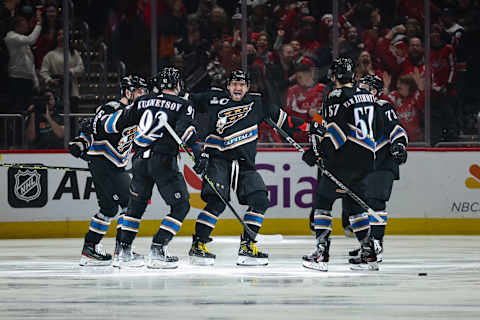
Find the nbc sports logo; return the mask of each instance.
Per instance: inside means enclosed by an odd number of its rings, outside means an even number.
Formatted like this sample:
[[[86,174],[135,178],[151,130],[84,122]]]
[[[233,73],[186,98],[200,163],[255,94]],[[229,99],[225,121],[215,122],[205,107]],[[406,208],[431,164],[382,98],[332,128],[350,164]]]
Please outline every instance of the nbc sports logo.
[[[470,165],[469,171],[472,176],[473,177],[469,177],[465,180],[465,184],[468,189],[480,189],[480,166],[475,164],[471,166]]]

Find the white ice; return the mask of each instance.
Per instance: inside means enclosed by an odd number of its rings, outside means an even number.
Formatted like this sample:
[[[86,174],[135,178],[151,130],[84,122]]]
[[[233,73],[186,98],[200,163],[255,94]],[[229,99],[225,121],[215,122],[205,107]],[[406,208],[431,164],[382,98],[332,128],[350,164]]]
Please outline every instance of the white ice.
[[[302,268],[301,256],[313,250],[313,237],[282,237],[277,236],[258,243],[260,249],[270,254],[270,264],[265,267],[239,267],[235,265],[239,241],[237,237],[216,237],[207,247],[218,256],[214,268],[188,265],[187,253],[192,239],[188,237],[176,237],[169,246],[169,252],[180,257],[180,267],[175,270],[117,270],[111,267],[82,267],[78,265],[83,239],[53,239],[0,240],[0,319],[257,319],[480,319],[480,237],[386,237],[384,259],[379,272],[359,272],[349,270],[347,251],[356,246],[355,240],[342,237],[333,237],[329,269],[326,273]],[[147,254],[151,238],[138,238],[135,243],[137,252]],[[110,252],[113,248],[113,238],[103,239],[104,247]],[[418,273],[428,273],[424,277]]]

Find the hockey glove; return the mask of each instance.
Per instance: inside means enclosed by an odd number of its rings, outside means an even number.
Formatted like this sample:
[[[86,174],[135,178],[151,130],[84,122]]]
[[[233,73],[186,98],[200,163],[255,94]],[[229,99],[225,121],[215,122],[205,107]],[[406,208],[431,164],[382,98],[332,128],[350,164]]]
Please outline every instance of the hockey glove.
[[[209,156],[207,153],[203,152],[199,155],[201,156],[196,157],[195,165],[193,167],[194,172],[199,175],[203,175],[206,171],[208,164],[209,160]]]
[[[310,124],[309,135],[315,135],[321,137],[323,137],[326,133],[326,128],[317,122],[315,121],[311,121]]]
[[[302,160],[309,166],[312,167],[319,163],[319,158],[312,149],[308,149],[308,150],[304,152],[302,156]]]
[[[84,119],[79,122],[79,126],[80,132],[82,132],[87,135],[90,135],[94,133],[93,126],[93,118],[87,118],[89,119]]]
[[[394,161],[398,164],[404,164],[407,160],[407,155],[408,157],[407,151],[404,145],[400,143],[395,143],[391,145],[390,152],[392,156]]]
[[[78,158],[82,157],[86,151],[88,146],[87,145],[86,141],[79,137],[74,138],[70,143],[69,141],[68,148],[69,152],[75,157]]]

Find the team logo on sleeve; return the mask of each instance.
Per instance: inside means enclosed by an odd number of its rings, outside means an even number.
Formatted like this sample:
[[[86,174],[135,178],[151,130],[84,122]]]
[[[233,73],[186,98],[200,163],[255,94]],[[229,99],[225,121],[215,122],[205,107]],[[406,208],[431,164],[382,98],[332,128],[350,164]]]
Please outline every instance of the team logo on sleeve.
[[[47,203],[48,197],[47,188],[48,184],[47,179],[47,170],[26,170],[15,168],[9,168],[8,175],[8,201],[11,207],[17,208],[34,207],[43,207]]]
[[[132,144],[135,137],[136,131],[137,126],[132,126],[134,127],[125,128],[122,132],[122,138],[119,140],[117,149],[122,153],[128,150]]]
[[[223,133],[225,129],[231,126],[240,120],[246,117],[252,109],[254,103],[253,101],[246,105],[241,106],[237,106],[222,110],[218,114],[218,119],[216,127],[219,134]]]

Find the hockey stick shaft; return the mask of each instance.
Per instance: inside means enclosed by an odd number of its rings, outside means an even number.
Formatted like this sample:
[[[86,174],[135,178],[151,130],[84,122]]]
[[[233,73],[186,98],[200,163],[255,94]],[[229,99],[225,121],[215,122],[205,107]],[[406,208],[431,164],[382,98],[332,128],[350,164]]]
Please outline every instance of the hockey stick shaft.
[[[44,170],[50,169],[51,170],[75,171],[91,171],[87,168],[69,167],[45,166],[46,165],[32,165],[17,163],[0,163],[0,167],[19,168],[19,169]]]
[[[320,169],[324,175],[325,175],[334,183],[344,191],[349,196],[371,215],[380,222],[384,220],[357,195],[339,180],[330,172],[327,169],[320,167]],[[296,142],[293,138],[289,136],[287,132],[277,126],[271,119],[267,118],[266,122],[273,128],[284,138],[296,148],[299,152],[304,153],[305,149]]]
[[[248,226],[236,211],[233,207],[220,193],[215,186],[212,180],[205,174],[203,177],[221,200],[224,204],[228,206],[239,222],[243,225],[244,229],[252,239],[255,239],[256,233],[248,227]],[[166,120],[164,125],[167,130],[177,143],[187,154],[191,160],[195,163],[195,158],[193,154],[189,151],[180,138]]]

